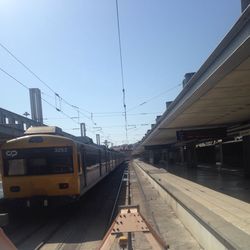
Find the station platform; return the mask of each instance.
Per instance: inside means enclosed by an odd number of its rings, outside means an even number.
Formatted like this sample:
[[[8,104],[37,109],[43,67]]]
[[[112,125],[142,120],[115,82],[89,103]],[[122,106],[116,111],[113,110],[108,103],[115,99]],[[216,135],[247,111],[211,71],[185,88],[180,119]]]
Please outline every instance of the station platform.
[[[184,208],[204,228],[211,233],[216,240],[228,249],[249,249],[250,243],[250,206],[249,202],[241,201],[239,197],[244,198],[244,200],[249,201],[249,191],[247,188],[247,181],[238,175],[224,174],[201,168],[191,170],[171,167],[167,169],[154,166],[138,160],[132,162],[137,166],[172,197],[172,199],[168,198],[174,209],[178,210],[180,206]],[[200,227],[189,221],[191,219],[182,217],[183,221],[189,223],[188,230],[202,238],[209,237],[204,234]],[[225,193],[231,193],[237,198],[232,197]],[[173,199],[179,203],[178,208]],[[205,249],[212,249],[211,245]],[[240,193],[244,190],[244,194]]]
[[[168,172],[191,181],[219,192],[233,197],[240,200],[250,203],[250,180],[245,177],[242,168],[225,168],[214,165],[210,165],[200,164],[195,168],[190,168],[176,164],[177,165],[164,164],[160,164],[162,165],[156,166],[164,169]]]

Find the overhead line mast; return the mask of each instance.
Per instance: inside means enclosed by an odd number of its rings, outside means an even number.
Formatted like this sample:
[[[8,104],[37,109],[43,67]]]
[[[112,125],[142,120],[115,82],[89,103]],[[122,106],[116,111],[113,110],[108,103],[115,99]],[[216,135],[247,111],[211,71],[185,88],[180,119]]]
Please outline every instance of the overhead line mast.
[[[117,22],[118,34],[119,46],[120,60],[121,72],[122,86],[123,104],[124,109],[125,127],[126,137],[126,141],[128,141],[128,134],[127,117],[126,100],[125,88],[124,79],[123,62],[122,54],[121,39],[120,30],[119,13],[118,0],[116,0],[116,6]]]

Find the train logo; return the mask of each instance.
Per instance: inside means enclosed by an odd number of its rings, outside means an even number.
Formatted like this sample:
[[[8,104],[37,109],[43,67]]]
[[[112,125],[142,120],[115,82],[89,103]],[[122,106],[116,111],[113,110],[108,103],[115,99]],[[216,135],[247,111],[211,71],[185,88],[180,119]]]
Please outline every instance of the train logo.
[[[15,150],[7,150],[9,151],[5,151],[7,152],[5,153],[7,157],[12,157],[12,158],[16,156],[17,156],[18,152]]]

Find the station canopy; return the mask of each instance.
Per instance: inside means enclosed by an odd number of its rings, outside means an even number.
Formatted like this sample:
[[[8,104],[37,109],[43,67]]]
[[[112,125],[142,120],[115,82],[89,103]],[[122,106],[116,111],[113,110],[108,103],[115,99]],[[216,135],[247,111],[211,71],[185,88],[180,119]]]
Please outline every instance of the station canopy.
[[[239,19],[214,51],[200,68],[188,82],[180,93],[149,132],[144,137],[135,149],[134,153],[139,153],[143,151],[145,146],[154,145],[165,145],[177,142],[176,132],[182,130],[207,129],[229,126],[250,120],[250,26],[250,5],[242,14]]]

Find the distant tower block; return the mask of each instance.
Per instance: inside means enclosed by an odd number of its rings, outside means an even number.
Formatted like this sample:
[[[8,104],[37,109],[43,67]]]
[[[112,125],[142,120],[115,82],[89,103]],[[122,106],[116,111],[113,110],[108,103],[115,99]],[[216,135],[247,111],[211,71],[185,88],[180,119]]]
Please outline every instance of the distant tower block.
[[[96,134],[96,144],[99,145],[100,145],[100,134]]]
[[[41,98],[41,93],[40,89],[36,88],[31,88],[29,89],[30,95],[30,99],[31,111],[31,115],[32,119],[40,123],[43,123],[42,105]]]
[[[84,136],[85,138],[86,134],[86,128],[85,123],[80,123],[81,136],[83,137]]]

